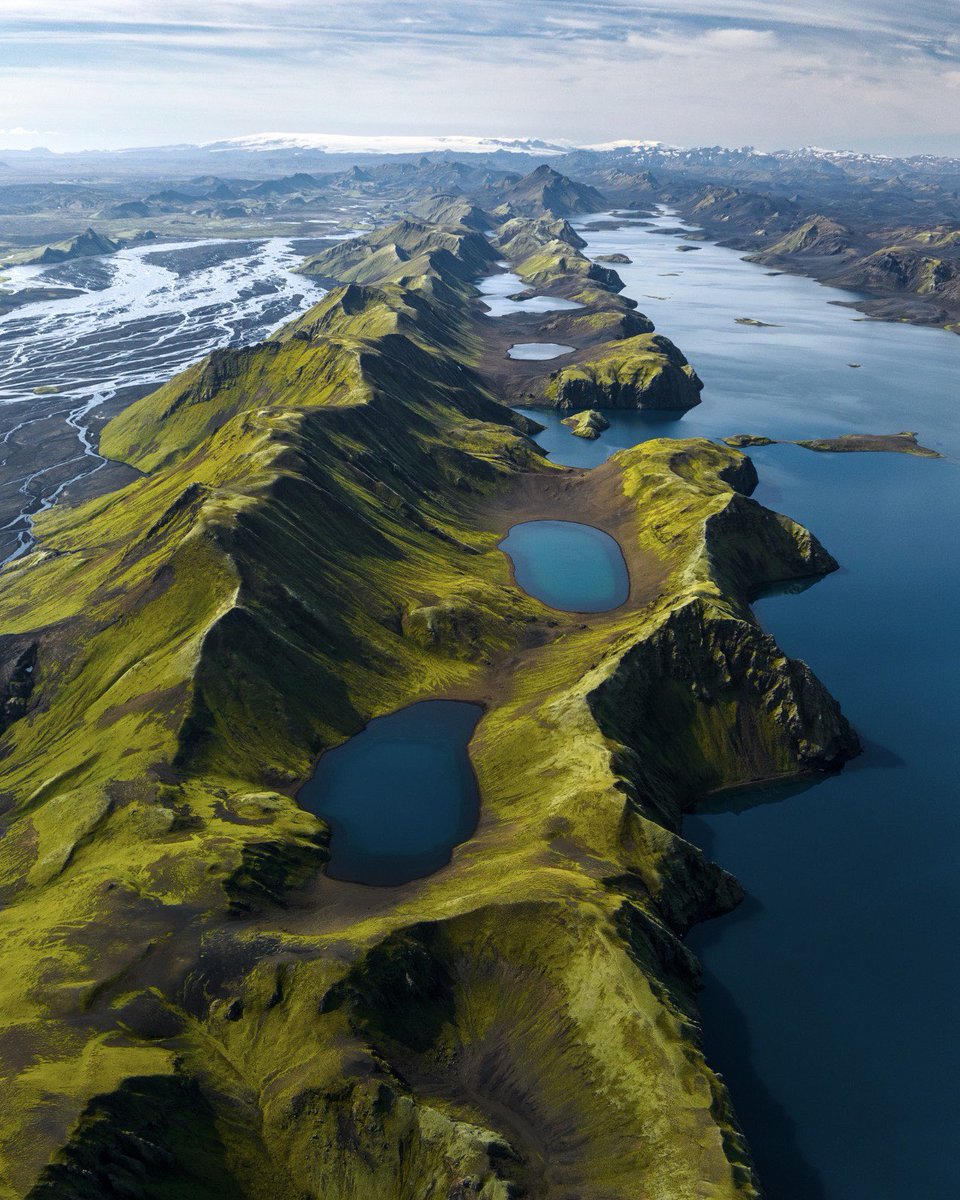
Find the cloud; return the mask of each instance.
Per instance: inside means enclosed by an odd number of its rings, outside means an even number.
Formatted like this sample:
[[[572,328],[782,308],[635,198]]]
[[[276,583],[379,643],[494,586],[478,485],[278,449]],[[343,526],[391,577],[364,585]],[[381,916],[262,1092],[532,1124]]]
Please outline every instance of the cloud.
[[[654,57],[672,57],[682,59],[701,58],[705,56],[739,56],[743,58],[759,53],[768,53],[778,45],[777,35],[773,31],[731,27],[709,30],[691,35],[684,31],[665,29],[644,33],[632,33],[627,36],[627,46]]]
[[[706,48],[729,52],[744,51],[767,51],[776,43],[777,37],[774,31],[732,27],[712,30],[706,33],[700,40],[700,44]]]
[[[0,41],[6,52],[0,80],[0,109],[31,125],[64,128],[56,146],[212,140],[267,128],[332,129],[358,133],[512,133],[598,142],[619,138],[659,138],[673,142],[751,142],[772,147],[812,142],[879,149],[887,138],[912,139],[918,149],[952,138],[960,153],[960,132],[942,97],[960,75],[960,38],[955,29],[955,0],[805,0],[527,0],[419,0],[416,6],[384,0],[179,0],[0,0]]]
[[[0,128],[0,137],[14,138],[18,139],[29,138],[33,139],[45,137],[53,137],[58,136],[55,131],[29,129],[22,127],[12,127],[14,128],[4,129]]]

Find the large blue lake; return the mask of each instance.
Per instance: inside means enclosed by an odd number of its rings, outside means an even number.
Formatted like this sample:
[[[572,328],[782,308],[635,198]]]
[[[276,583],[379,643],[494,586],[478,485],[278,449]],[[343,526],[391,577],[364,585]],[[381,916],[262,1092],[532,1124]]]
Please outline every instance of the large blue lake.
[[[483,711],[478,705],[452,701],[424,701],[375,720],[350,740],[323,755],[312,779],[299,791],[298,803],[325,820],[331,829],[330,858],[326,872],[332,878],[373,885],[394,886],[432,873],[450,861],[452,848],[472,835],[479,816],[479,794],[467,746]]]
[[[610,535],[594,527],[570,521],[539,520],[521,523],[513,527],[499,547],[511,558],[516,583],[525,591],[553,608],[573,612],[592,613],[610,611],[625,603],[629,595],[629,576],[620,546]]]
[[[954,938],[960,919],[960,689],[955,684],[960,655],[960,469],[960,337],[940,331],[869,321],[838,303],[851,297],[802,278],[770,275],[732,251],[704,243],[699,254],[676,254],[677,237],[635,227],[586,233],[591,256],[624,251],[634,262],[617,268],[640,307],[685,351],[706,383],[702,404],[682,417],[608,413],[613,426],[596,443],[576,439],[554,414],[530,413],[549,426],[538,440],[565,464],[595,465],[617,449],[650,437],[759,433],[782,438],[910,429],[949,457],[942,462],[889,454],[819,454],[788,445],[752,450],[761,478],[758,499],[807,523],[842,563],[841,571],[804,590],[770,596],[756,604],[757,616],[788,652],[809,662],[836,695],[865,742],[867,752],[843,773],[806,788],[758,794],[688,819],[684,833],[743,882],[749,898],[736,913],[694,931],[689,942],[706,964],[706,988],[701,998],[706,1053],[726,1079],[772,1200],[953,1200],[960,1175],[960,1036],[956,1033],[960,971]],[[769,322],[777,328],[738,325],[738,316]]]

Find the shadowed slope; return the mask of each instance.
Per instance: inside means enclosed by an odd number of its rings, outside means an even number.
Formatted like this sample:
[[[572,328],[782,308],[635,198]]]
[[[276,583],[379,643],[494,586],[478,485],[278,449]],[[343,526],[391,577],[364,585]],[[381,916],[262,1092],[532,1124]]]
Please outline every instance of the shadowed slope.
[[[213,357],[129,408],[104,431],[104,449],[145,472],[121,492],[38,519],[39,548],[0,576],[0,609],[16,680],[33,653],[35,683],[14,705],[3,741],[4,835],[0,842],[0,946],[7,969],[0,1001],[0,1055],[8,1085],[1,1133],[0,1195],[166,1197],[174,1181],[178,1197],[457,1197],[752,1197],[758,1190],[723,1089],[700,1054],[693,999],[698,967],[679,939],[690,923],[735,904],[737,886],[675,834],[681,811],[707,789],[829,767],[856,751],[855,739],[823,686],[758,630],[746,604],[763,582],[824,572],[836,565],[807,531],[745,498],[756,476],[740,452],[701,441],[647,443],[588,475],[552,468],[523,433],[528,423],[493,401],[481,376],[468,265],[425,236],[424,276],[338,290],[267,345]],[[478,832],[436,876],[394,889],[359,888],[324,877],[326,830],[290,798],[318,755],[375,716],[424,696],[473,697],[486,705],[471,748],[483,806]],[[632,589],[623,609],[588,621],[562,618],[516,590],[498,543],[522,502],[590,512],[621,541]]]

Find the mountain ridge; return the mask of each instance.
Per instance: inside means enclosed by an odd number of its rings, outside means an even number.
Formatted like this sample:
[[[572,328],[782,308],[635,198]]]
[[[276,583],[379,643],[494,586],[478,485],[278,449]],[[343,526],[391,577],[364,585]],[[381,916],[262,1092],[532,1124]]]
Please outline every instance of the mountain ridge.
[[[724,1087],[702,1057],[693,998],[699,969],[680,939],[692,923],[736,904],[738,886],[677,834],[682,810],[717,788],[832,769],[856,752],[856,739],[824,686],[759,628],[747,605],[765,582],[828,573],[837,564],[808,531],[748,498],[757,475],[740,451],[701,440],[647,442],[588,475],[552,466],[525,434],[531,423],[497,402],[480,370],[482,314],[460,250],[481,234],[442,227],[402,264],[385,260],[381,277],[333,291],[269,342],[211,356],[113,418],[101,449],[141,471],[123,490],[39,517],[37,547],[0,576],[5,713],[0,941],[8,971],[0,1017],[0,1059],[8,1075],[0,1164],[4,1194],[36,1200],[158,1200],[165,1180],[186,1200],[322,1195],[332,1200],[418,1200],[425,1193],[483,1197],[652,1194],[754,1200],[760,1193]],[[427,695],[475,699],[485,706],[472,749],[482,800],[481,824],[445,871],[363,897],[324,876],[329,831],[292,799],[317,757],[377,716]],[[630,565],[631,596],[622,610],[593,619],[553,612],[515,587],[498,542],[524,502],[612,525]]]

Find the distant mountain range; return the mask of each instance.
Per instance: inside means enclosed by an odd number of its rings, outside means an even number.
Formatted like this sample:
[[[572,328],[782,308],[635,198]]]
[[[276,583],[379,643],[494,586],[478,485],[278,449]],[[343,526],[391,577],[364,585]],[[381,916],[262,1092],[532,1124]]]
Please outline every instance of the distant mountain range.
[[[330,154],[373,154],[377,155],[420,154],[447,152],[455,154],[508,152],[544,156],[564,154],[577,147],[572,142],[550,142],[534,138],[505,138],[462,135],[422,136],[354,135],[315,133],[265,133],[203,144],[200,148],[215,153],[250,151],[261,153],[289,150],[305,150]]]
[[[509,138],[456,135],[432,136],[376,136],[302,133],[266,133],[201,144],[199,148],[213,153],[311,151],[327,154],[362,154],[381,155],[450,153],[455,154],[488,154],[502,152],[548,157],[580,153],[603,154],[648,165],[676,162],[700,165],[709,162],[728,164],[737,161],[827,163],[842,169],[855,165],[888,169],[899,163],[914,164],[956,162],[960,160],[927,155],[899,158],[888,155],[810,147],[789,150],[763,151],[750,146],[734,148],[720,146],[687,148],[655,140],[620,140],[582,145],[568,140],[545,140],[537,138]]]
[[[564,171],[613,168],[635,172],[642,171],[716,173],[728,179],[787,179],[798,176],[828,179],[960,174],[960,159],[922,154],[904,157],[811,147],[767,152],[753,147],[682,147],[654,140],[622,140],[582,145],[563,140],[462,135],[410,136],[309,133],[263,133],[206,143],[55,154],[45,149],[1,151],[6,167],[31,174],[62,175],[64,168],[77,175],[108,167],[116,171],[160,170],[195,174],[213,170],[220,174],[235,171],[262,177],[301,170],[334,171],[398,158],[478,156],[501,168],[517,164],[519,159],[549,161]]]

